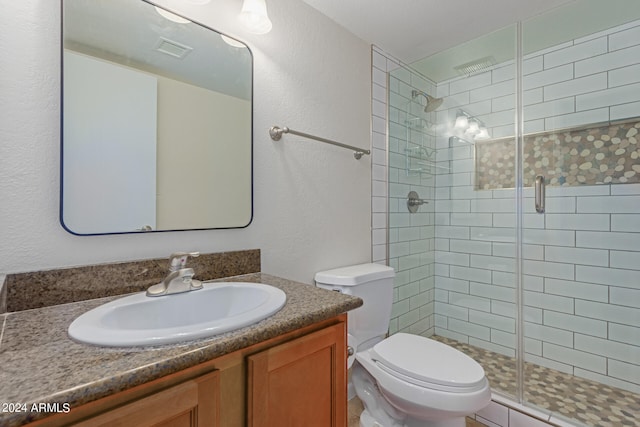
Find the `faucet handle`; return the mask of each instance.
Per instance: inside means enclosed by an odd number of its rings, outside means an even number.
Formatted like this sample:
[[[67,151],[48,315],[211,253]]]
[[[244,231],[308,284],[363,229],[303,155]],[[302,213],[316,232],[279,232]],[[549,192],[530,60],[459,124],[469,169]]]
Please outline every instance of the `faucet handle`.
[[[169,258],[170,262],[170,271],[176,271],[180,269],[185,267],[187,262],[188,257],[197,257],[201,254],[198,252],[189,252],[191,253],[183,252],[177,252],[171,254]]]

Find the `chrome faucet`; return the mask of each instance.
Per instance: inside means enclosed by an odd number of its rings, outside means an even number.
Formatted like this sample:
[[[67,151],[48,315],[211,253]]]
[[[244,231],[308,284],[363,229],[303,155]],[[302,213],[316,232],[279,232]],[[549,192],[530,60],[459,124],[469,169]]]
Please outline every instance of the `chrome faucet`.
[[[186,268],[186,264],[188,257],[198,257],[200,252],[193,252],[189,253],[183,252],[178,252],[170,255],[170,271],[163,281],[157,284],[150,286],[147,290],[146,295],[152,297],[184,292],[201,289],[203,284],[198,280],[193,280],[194,272],[193,268]]]

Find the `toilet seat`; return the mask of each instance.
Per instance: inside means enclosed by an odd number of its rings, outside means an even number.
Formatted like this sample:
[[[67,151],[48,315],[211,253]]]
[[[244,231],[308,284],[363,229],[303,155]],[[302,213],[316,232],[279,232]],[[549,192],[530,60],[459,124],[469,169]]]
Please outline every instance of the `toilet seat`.
[[[355,368],[361,368],[371,376],[381,394],[381,398],[390,404],[393,408],[415,419],[438,420],[459,417],[476,412],[486,406],[491,401],[491,391],[488,381],[485,376],[479,387],[472,391],[466,391],[464,387],[452,387],[448,389],[445,385],[423,382],[419,384],[419,380],[406,376],[390,369],[379,362],[372,359],[373,348],[356,353],[356,359],[358,363]],[[356,390],[361,398],[360,393],[356,384]]]
[[[421,387],[456,393],[468,393],[480,390],[486,386],[485,372],[477,362],[463,353],[442,343],[421,336],[403,333],[397,333],[375,345],[370,351],[371,360],[382,370],[399,379]]]

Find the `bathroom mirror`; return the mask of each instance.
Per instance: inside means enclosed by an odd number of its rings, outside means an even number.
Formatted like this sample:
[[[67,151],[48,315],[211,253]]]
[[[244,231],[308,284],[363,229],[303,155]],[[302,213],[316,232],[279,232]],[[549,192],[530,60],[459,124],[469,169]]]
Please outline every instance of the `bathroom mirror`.
[[[252,54],[246,45],[204,26],[140,0],[62,0],[62,127],[60,219],[64,228],[73,234],[84,235],[180,230],[246,227],[252,219]]]

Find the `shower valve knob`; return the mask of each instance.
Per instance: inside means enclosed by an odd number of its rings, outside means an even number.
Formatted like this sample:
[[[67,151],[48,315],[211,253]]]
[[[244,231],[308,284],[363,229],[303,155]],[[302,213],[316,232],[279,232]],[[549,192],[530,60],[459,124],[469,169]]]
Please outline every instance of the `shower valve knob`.
[[[410,213],[414,213],[417,212],[419,206],[423,205],[428,203],[428,201],[420,198],[419,194],[414,191],[410,191],[407,197],[407,206]]]

